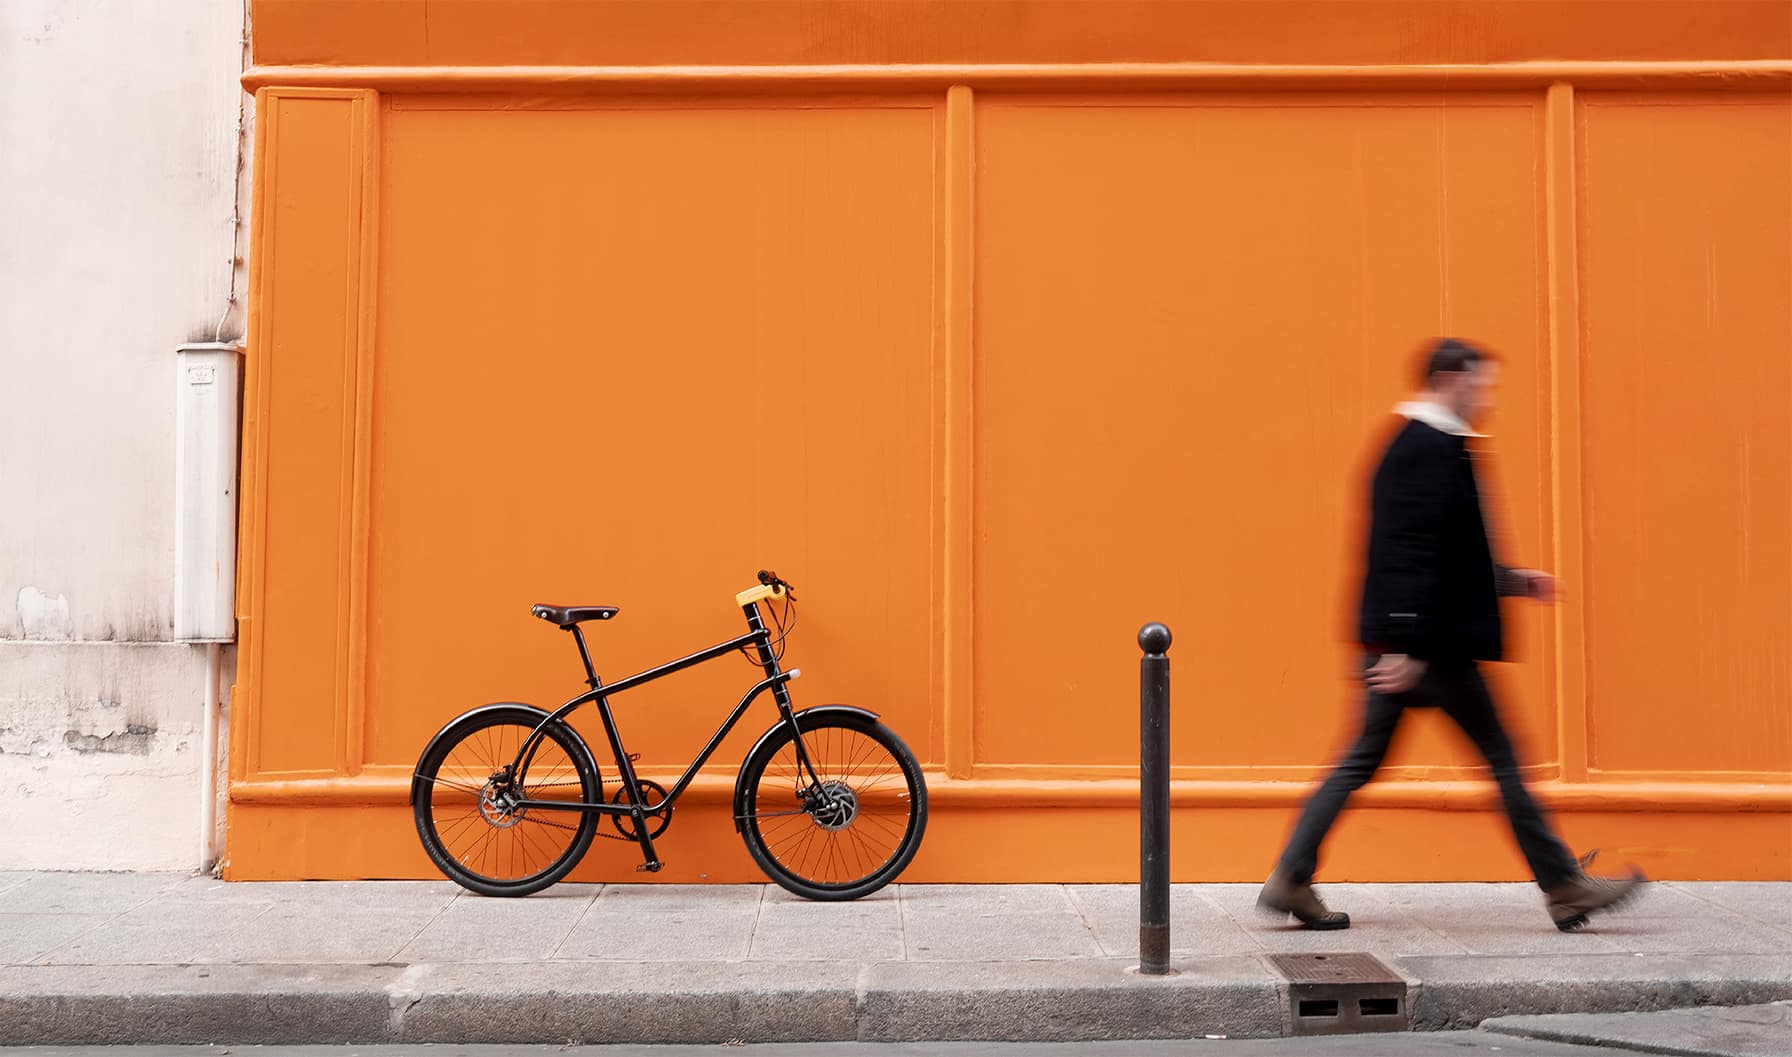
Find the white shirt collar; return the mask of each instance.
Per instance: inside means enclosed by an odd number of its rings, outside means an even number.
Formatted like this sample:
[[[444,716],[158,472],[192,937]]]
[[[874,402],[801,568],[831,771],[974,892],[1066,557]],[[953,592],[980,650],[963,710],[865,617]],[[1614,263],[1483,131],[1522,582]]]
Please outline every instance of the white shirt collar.
[[[1462,419],[1450,409],[1431,401],[1405,401],[1395,407],[1395,413],[1408,419],[1421,422],[1442,432],[1456,436],[1477,438],[1487,436],[1475,431]]]

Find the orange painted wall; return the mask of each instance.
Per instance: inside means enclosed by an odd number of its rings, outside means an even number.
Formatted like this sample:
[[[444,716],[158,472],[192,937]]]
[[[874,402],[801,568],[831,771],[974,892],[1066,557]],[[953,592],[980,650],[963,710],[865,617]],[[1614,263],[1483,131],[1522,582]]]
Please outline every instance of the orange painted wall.
[[[882,711],[927,763],[936,814],[909,880],[1128,880],[1136,866],[1136,627],[1151,618],[1174,627],[1177,878],[1243,881],[1260,877],[1316,772],[1351,733],[1347,629],[1365,462],[1423,336],[1454,332],[1488,341],[1507,359],[1488,481],[1506,553],[1568,577],[1562,608],[1510,610],[1517,663],[1495,673],[1523,755],[1572,843],[1638,859],[1658,877],[1792,878],[1792,373],[1792,70],[1720,67],[1647,73],[1681,87],[1622,93],[1541,74],[1525,85],[1454,74],[1392,90],[1383,70],[1340,72],[1331,85],[1268,70],[1249,89],[1165,73],[1151,90],[1114,84],[1056,37],[1087,4],[934,5],[922,44],[879,22],[852,51],[852,21],[821,3],[747,6],[819,20],[804,61],[877,61],[881,46],[939,61],[1053,60],[1051,94],[952,81],[869,87],[798,69],[745,71],[753,88],[666,84],[623,94],[568,88],[558,72],[464,67],[377,92],[378,71],[261,72],[244,491],[241,668],[233,733],[228,877],[428,876],[403,795],[426,737],[455,713],[492,698],[555,704],[581,689],[570,639],[526,615],[531,601],[617,603],[623,616],[592,633],[610,679],[738,633],[732,593],[768,564],[800,585],[798,703],[844,700]],[[1421,716],[1330,847],[1335,879],[1515,878],[1522,868],[1471,756],[1435,717]],[[257,1],[258,60],[352,63],[562,61],[568,4],[512,5],[511,32],[409,53],[409,6]],[[1576,6],[1485,3],[1430,24],[1429,5],[1358,5],[1436,27],[1525,16],[1520,51],[1582,42],[1551,57],[1661,58],[1637,42],[1678,40],[1684,59],[1761,58],[1722,29],[1676,23],[1678,4],[1640,5],[1602,54]],[[754,676],[727,659],[617,699],[625,733],[651,775],[675,771]],[[755,874],[721,808],[735,763],[772,714],[761,707],[724,749],[663,843],[667,880],[745,880]],[[682,61],[741,61],[795,47],[769,14],[725,43],[694,33]],[[493,5],[431,2],[430,40],[455,41]],[[578,62],[672,62],[644,18],[624,55],[578,54]],[[574,877],[634,879],[629,848],[604,843]],[[1236,17],[1272,5],[1162,5],[1182,18]],[[1270,56],[1285,63],[1331,58],[1317,32]],[[1387,40],[1363,30],[1348,61],[1384,61]],[[987,46],[944,47],[952,25],[984,27]],[[1766,20],[1748,44],[1784,58]],[[996,8],[1031,10],[1017,29]]]
[[[262,65],[821,65],[825,64],[1195,62],[1362,64],[1467,64],[1543,60],[1784,59],[1792,55],[1792,16],[1780,0],[254,0],[255,58]]]

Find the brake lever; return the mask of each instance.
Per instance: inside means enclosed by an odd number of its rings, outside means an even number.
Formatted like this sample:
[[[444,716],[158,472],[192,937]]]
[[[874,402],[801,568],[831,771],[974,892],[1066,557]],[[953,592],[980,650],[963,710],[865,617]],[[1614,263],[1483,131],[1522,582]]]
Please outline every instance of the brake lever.
[[[778,577],[775,571],[760,570],[758,577],[762,585],[781,588],[785,596],[794,602],[794,592],[792,586],[787,582]]]

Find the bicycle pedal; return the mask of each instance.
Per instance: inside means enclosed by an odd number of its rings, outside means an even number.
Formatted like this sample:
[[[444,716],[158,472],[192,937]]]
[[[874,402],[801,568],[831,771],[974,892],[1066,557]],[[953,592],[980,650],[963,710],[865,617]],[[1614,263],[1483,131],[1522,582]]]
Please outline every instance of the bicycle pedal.
[[[645,862],[636,866],[636,872],[641,872],[656,873],[660,872],[664,864],[658,861]]]

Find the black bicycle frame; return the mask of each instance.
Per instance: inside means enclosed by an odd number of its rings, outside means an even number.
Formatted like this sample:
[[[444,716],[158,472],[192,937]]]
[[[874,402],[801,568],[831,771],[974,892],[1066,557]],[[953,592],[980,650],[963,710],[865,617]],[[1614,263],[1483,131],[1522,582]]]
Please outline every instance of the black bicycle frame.
[[[629,803],[546,801],[525,799],[515,802],[515,807],[564,810],[632,817],[651,864],[655,861],[644,824],[645,818],[667,812],[759,695],[770,689],[784,722],[795,722],[787,682],[800,671],[782,672],[756,603],[743,607],[750,633],[604,686],[596,673],[581,630],[576,624],[567,628],[574,634],[591,689],[566,703],[539,724],[523,743],[512,766],[511,775],[524,773],[548,727],[585,703],[596,702]],[[651,807],[644,806],[639,781],[622,741],[608,699],[622,692],[747,647],[754,646],[767,676],[749,690],[661,802]],[[805,769],[814,773],[798,738],[798,754]]]

